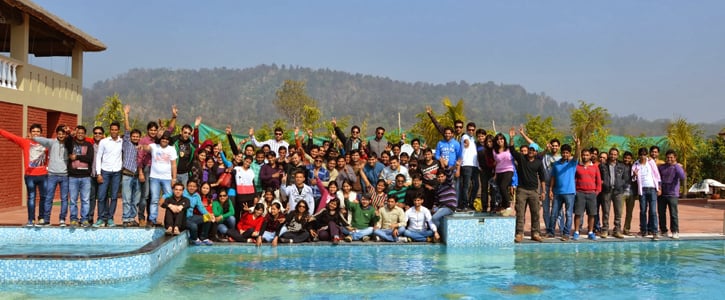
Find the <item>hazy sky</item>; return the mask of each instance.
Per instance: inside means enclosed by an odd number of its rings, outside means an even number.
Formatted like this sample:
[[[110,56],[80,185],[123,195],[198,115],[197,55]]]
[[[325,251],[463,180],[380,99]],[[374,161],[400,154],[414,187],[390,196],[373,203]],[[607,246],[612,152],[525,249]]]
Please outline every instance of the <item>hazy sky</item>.
[[[441,83],[456,81],[520,84],[530,92],[543,92],[560,101],[575,102],[580,99],[602,106],[619,115],[636,114],[648,119],[684,117],[691,121],[713,122],[725,117],[725,1],[314,1],[148,1],[36,0],[41,6],[104,42],[109,47],[106,52],[85,54],[84,84],[87,88],[97,81],[111,78],[132,68],[202,68],[221,67],[242,68],[275,63],[383,76],[396,80]],[[64,57],[42,62],[63,73],[70,73],[70,63]],[[430,99],[431,103],[438,103],[440,99]]]

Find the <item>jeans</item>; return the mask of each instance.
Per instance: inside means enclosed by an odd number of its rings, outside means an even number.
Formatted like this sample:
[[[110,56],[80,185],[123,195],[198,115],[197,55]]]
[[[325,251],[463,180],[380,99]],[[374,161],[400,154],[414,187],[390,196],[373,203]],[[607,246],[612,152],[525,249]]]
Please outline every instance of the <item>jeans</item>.
[[[438,229],[441,225],[441,221],[445,216],[453,214],[453,210],[449,207],[443,206],[444,207],[439,207],[433,215],[432,217],[432,221]]]
[[[137,210],[138,204],[140,200],[141,194],[141,189],[140,184],[137,177],[122,175],[122,188],[123,210],[123,222],[129,222],[134,221],[137,214]]]
[[[559,218],[562,211],[562,207],[566,207],[565,216],[565,221],[564,226],[561,227],[562,236],[569,236],[571,229],[572,223],[573,205],[574,207],[575,194],[555,194],[554,200],[552,220],[555,220]]]
[[[397,238],[393,237],[392,232],[393,234],[393,229],[378,229],[373,231],[373,234],[381,238],[382,240],[390,242],[397,242]],[[405,231],[405,226],[399,226],[398,229],[398,237],[403,235]]]
[[[666,219],[667,208],[669,208],[670,218],[670,226],[669,231],[673,233],[679,233],[678,210],[678,197],[674,196],[660,196],[658,199],[659,226],[662,233],[666,233],[668,231],[667,224],[667,217]]]
[[[181,182],[186,188],[187,182],[188,184],[189,177],[188,173],[180,173],[178,174],[177,175],[177,182]]]
[[[106,221],[109,219],[113,220],[115,214],[117,203],[117,198],[122,174],[120,171],[116,172],[111,172],[102,170],[101,175],[103,179],[103,183],[99,184],[97,193],[99,202],[98,207],[98,219]],[[110,189],[110,196],[107,194]]]
[[[424,231],[410,230],[406,230],[403,235],[409,238],[415,242],[425,242],[428,237],[430,237],[434,236],[434,232],[429,229]]]
[[[359,240],[363,237],[365,236],[369,236],[374,233],[373,232],[373,227],[369,227],[362,229],[357,229],[351,233],[347,228],[343,227],[342,226],[342,230],[343,234],[351,236],[353,240]]]
[[[642,188],[642,194],[640,197],[640,232],[645,233],[651,233],[656,234],[658,231],[657,202],[657,190],[654,188]]]
[[[189,231],[190,235],[190,240],[193,241],[199,239],[203,240],[208,238],[208,234],[211,226],[211,222],[204,222],[202,215],[192,215],[191,217],[187,218],[186,223],[186,227]],[[201,234],[199,234],[199,228],[201,225]]]
[[[99,184],[98,183],[95,176],[92,176],[90,182],[90,190],[89,203],[88,220],[90,223],[94,223],[94,218],[98,200],[97,193]]]
[[[221,234],[225,234],[228,232],[229,228],[234,228],[236,225],[236,220],[234,216],[231,216],[219,223],[217,228],[217,232]]]
[[[31,222],[35,220],[36,194],[36,189],[40,200],[38,207],[39,211],[38,214],[38,218],[43,218],[45,209],[44,204],[43,204],[46,197],[46,187],[47,175],[33,176],[24,176],[26,188],[27,196],[27,205],[28,221]]]
[[[48,179],[46,183],[46,197],[44,203],[44,218],[46,222],[50,222],[50,218],[53,202],[54,197],[57,185],[60,185],[61,209],[59,220],[64,221],[68,212],[68,175],[48,175]]]
[[[79,221],[83,222],[88,221],[89,205],[91,186],[91,177],[69,177],[69,188],[70,194],[69,198],[70,202],[70,221]],[[80,213],[80,219],[78,217],[78,213],[77,202],[80,197],[81,208]]]
[[[557,224],[561,231],[562,227],[561,218],[556,216],[560,214],[555,213],[552,207],[555,201],[555,199],[550,198],[550,187],[547,183],[545,193],[545,197],[543,203],[543,217],[547,234],[554,235]]]
[[[158,205],[161,195],[162,191],[164,195],[169,194],[172,192],[171,187],[171,180],[167,180],[152,178],[150,178],[150,197],[149,216],[148,221],[157,224],[158,209]]]
[[[469,209],[473,209],[473,203],[475,199],[479,189],[479,171],[477,167],[473,166],[462,166],[461,169],[460,192],[458,195],[458,208]]]
[[[262,235],[262,240],[265,242],[272,242],[277,235],[276,236],[276,232],[265,231]]]
[[[146,220],[149,200],[150,190],[150,166],[143,167],[145,181],[142,184],[140,181],[141,191],[141,195],[140,200],[137,207],[137,213],[139,221]]]

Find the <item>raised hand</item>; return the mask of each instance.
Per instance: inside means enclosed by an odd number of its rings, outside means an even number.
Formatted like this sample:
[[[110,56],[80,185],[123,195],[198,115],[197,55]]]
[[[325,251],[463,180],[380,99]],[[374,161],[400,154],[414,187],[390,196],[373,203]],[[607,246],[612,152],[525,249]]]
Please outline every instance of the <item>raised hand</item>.
[[[511,127],[509,131],[509,135],[512,140],[513,138],[516,134],[516,130],[515,127]]]
[[[337,127],[337,124],[336,119],[334,116],[331,121],[331,124],[334,126],[332,127]]]
[[[431,106],[427,105],[425,109],[426,109],[426,113],[428,114],[432,114],[433,110],[432,110]]]
[[[313,135],[313,130],[311,129],[307,129],[307,132],[309,138],[310,136],[310,139]]]
[[[178,109],[176,105],[174,105],[176,104],[172,105],[171,111],[172,113],[172,117],[177,118],[178,116]]]
[[[130,112],[131,106],[128,104],[124,106],[124,113],[127,117]]]
[[[250,137],[254,135],[254,128],[252,127],[250,127],[249,132],[250,133],[248,133]]]
[[[202,117],[201,116],[197,116],[195,120],[194,127],[196,128],[200,125],[202,121]]]
[[[298,126],[296,126],[294,130],[294,136],[298,136],[299,132],[300,131]]]
[[[227,125],[225,129],[225,133],[228,135],[232,134],[232,127],[231,125]]]

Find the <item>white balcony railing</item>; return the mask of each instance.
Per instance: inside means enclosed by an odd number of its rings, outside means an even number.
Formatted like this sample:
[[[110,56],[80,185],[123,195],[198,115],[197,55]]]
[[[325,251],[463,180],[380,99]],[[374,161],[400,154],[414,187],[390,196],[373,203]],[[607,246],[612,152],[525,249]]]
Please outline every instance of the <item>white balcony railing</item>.
[[[18,79],[17,72],[17,68],[19,64],[12,60],[3,56],[0,56],[0,87],[5,88],[14,89],[18,89],[17,83]]]

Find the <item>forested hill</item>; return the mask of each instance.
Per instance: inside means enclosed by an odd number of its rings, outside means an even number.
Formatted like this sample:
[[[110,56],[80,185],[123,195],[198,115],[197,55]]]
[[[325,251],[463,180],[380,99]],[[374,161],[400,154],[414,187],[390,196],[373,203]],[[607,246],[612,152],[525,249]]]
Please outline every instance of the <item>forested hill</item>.
[[[317,100],[322,113],[322,120],[352,116],[351,124],[360,124],[365,120],[373,127],[380,125],[390,128],[397,128],[397,112],[401,113],[403,128],[410,128],[417,121],[415,115],[424,111],[425,105],[431,105],[438,112],[442,111],[441,99],[448,96],[454,104],[459,99],[464,99],[466,119],[489,126],[492,119],[500,126],[508,126],[524,122],[527,114],[554,117],[554,125],[561,128],[568,127],[570,109],[574,107],[572,103],[558,102],[547,95],[527,92],[522,86],[511,84],[452,82],[446,84],[412,83],[393,80],[389,78],[322,69],[316,70],[308,68],[271,65],[262,65],[245,69],[233,69],[221,68],[196,70],[148,69],[133,69],[115,78],[95,83],[92,88],[84,90],[84,103],[83,112],[87,122],[93,118],[107,96],[118,93],[124,104],[132,104],[132,117],[143,121],[169,117],[171,104],[176,104],[180,109],[180,123],[192,123],[195,116],[202,115],[206,124],[217,127],[233,124],[235,130],[272,122],[281,117],[273,104],[275,92],[285,80],[306,80],[308,95]],[[662,134],[662,122],[650,122],[634,116],[613,118],[611,134]],[[640,128],[633,132],[621,130],[630,127]]]

